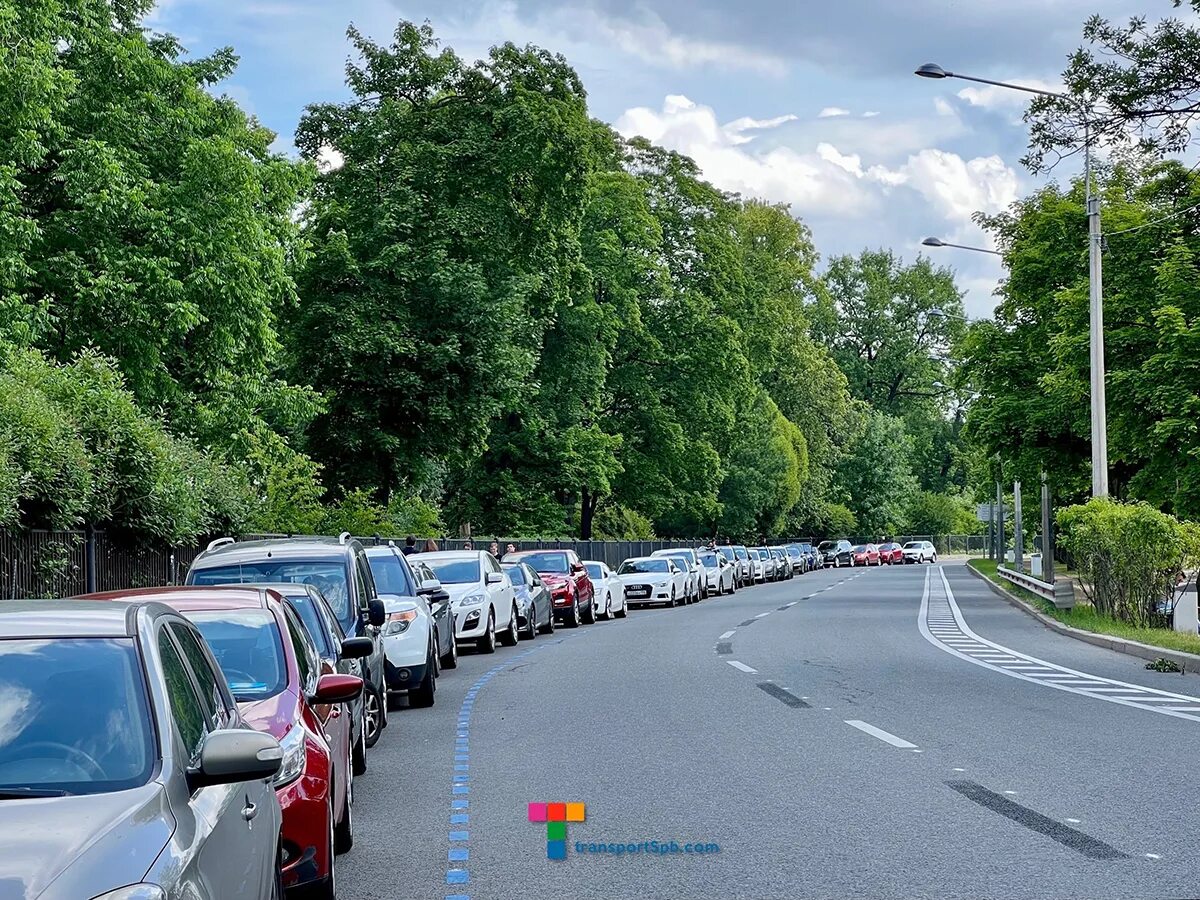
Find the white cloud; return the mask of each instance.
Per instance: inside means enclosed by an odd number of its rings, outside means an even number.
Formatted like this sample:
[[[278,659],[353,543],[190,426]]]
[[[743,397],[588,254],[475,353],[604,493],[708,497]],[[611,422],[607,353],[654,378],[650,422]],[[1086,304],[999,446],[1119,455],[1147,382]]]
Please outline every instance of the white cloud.
[[[325,145],[318,150],[316,163],[319,171],[322,173],[327,173],[341,168],[344,164],[344,155],[334,147]]]
[[[936,95],[933,99],[934,106],[936,111],[939,116],[948,117],[955,116],[956,113],[952,105],[942,97]]]
[[[1004,109],[1023,108],[1031,101],[1032,95],[1027,92],[989,85],[967,87],[957,92],[957,96],[972,106],[988,109]],[[1013,82],[1039,90],[1057,92],[1063,90],[1062,85],[1035,78],[1014,78]]]
[[[847,116],[850,115],[850,111],[844,108],[831,106],[823,108],[818,114],[818,118],[827,118]]]
[[[870,110],[862,112],[862,118],[871,118],[876,117],[880,115],[880,111]]]

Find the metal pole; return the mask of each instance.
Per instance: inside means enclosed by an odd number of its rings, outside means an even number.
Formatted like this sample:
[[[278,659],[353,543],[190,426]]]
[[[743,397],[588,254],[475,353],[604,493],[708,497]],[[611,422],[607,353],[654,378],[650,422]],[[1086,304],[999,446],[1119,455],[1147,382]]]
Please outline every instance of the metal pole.
[[[89,523],[85,528],[85,593],[95,593],[98,589],[98,582],[96,566],[96,538],[93,526]]]
[[[1017,572],[1023,572],[1023,540],[1021,482],[1014,481],[1014,567]]]
[[[1004,515],[1003,492],[1002,483],[997,480],[997,559],[998,565],[1003,565],[1005,561]]]
[[[1049,584],[1055,584],[1055,578],[1050,497],[1050,491],[1046,473],[1042,471],[1041,476],[1041,514],[1042,544],[1041,548],[1042,558],[1043,580]]]
[[[989,502],[988,537],[987,554],[989,559],[995,559],[995,521],[996,509],[994,503]]]
[[[1102,241],[1100,207],[1100,197],[1092,194],[1091,177],[1090,128],[1085,128],[1085,172],[1089,242],[1090,359],[1091,442],[1092,446],[1092,497],[1108,497],[1108,464],[1105,385],[1105,362],[1102,297]]]

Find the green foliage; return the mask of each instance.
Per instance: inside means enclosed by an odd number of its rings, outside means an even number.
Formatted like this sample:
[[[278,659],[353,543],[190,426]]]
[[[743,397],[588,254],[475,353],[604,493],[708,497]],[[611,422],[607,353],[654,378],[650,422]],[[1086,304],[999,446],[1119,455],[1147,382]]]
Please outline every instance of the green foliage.
[[[835,503],[830,503],[823,509],[823,527],[821,533],[831,536],[845,536],[858,533],[858,522],[854,513],[846,505]]]
[[[1194,570],[1200,562],[1200,529],[1195,524],[1182,522],[1143,503],[1123,503],[1104,498],[1094,498],[1086,503],[1060,510],[1056,518],[1060,529],[1059,542],[1074,558],[1085,594],[1098,613],[1138,627],[1164,624],[1164,616],[1158,612],[1159,604],[1174,596],[1185,571]]]
[[[975,507],[968,499],[960,495],[939,494],[921,490],[913,497],[908,508],[903,531],[908,534],[922,535],[979,534],[986,527],[978,520]]]
[[[905,521],[908,505],[918,486],[909,466],[912,444],[901,419],[870,409],[864,416],[861,430],[838,466],[836,482],[844,504],[854,513],[859,533],[865,535],[884,535],[898,532]]]

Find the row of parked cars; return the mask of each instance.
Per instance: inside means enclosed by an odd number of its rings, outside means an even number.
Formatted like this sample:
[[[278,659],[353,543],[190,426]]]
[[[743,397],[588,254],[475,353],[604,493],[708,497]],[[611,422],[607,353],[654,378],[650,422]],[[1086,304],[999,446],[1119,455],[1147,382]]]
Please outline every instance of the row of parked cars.
[[[900,544],[896,542],[872,543],[853,545],[848,539],[822,541],[817,548],[823,565],[835,567],[848,566],[877,566],[895,564],[936,563],[938,558],[935,546],[929,540],[915,540]]]
[[[336,897],[337,856],[354,845],[353,786],[398,706],[432,706],[440,676],[457,666],[460,646],[485,654],[552,631],[625,616],[634,605],[683,605],[756,583],[792,577],[827,564],[820,548],[805,543],[774,547],[717,546],[663,550],[624,562],[616,571],[567,550],[512,551],[501,558],[482,550],[406,553],[391,544],[367,546],[347,535],[252,541],[216,540],[192,563],[183,585],[101,593],[70,599],[8,602],[0,615],[0,800],[0,826],[8,842],[30,835],[0,868],[18,896],[48,900],[164,900],[168,897],[229,898]]]

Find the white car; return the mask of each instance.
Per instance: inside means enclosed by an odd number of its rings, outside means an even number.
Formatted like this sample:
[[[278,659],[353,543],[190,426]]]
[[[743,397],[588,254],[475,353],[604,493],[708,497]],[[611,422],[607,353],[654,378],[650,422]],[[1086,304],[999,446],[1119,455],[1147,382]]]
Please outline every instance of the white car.
[[[902,549],[903,560],[905,564],[916,563],[937,563],[937,553],[935,547],[930,541],[919,540],[905,543]]]
[[[762,583],[770,580],[773,574],[773,561],[768,553],[760,548],[748,548],[749,557],[752,567],[752,577],[754,582]]]
[[[683,548],[675,548],[654,551],[651,556],[673,559],[680,568],[684,570],[687,575],[687,593],[686,602],[697,602],[708,594],[704,582],[704,575],[694,550]]]
[[[626,603],[631,606],[638,605],[661,604],[668,606],[675,606],[686,602],[688,586],[688,575],[672,559],[661,557],[641,557],[624,560],[617,574],[623,586]]]
[[[623,584],[617,576],[603,561],[584,561],[583,564],[587,570],[594,589],[594,605],[597,618],[606,619],[611,617],[625,618],[628,608],[625,599]]]
[[[506,646],[515,646],[519,640],[519,619],[513,585],[495,558],[488,551],[443,551],[415,554],[412,559],[419,559],[430,567],[449,595],[455,617],[455,630],[458,641],[474,641],[481,653],[494,653],[497,639]]]
[[[387,594],[379,594],[388,615],[380,632],[386,661],[386,682],[390,699],[401,693],[407,693],[411,707],[428,707],[434,704],[439,655],[435,645],[431,611],[425,598]]]
[[[707,588],[710,594],[734,593],[735,587],[735,567],[722,555],[714,550],[701,549],[697,555],[705,574]]]

